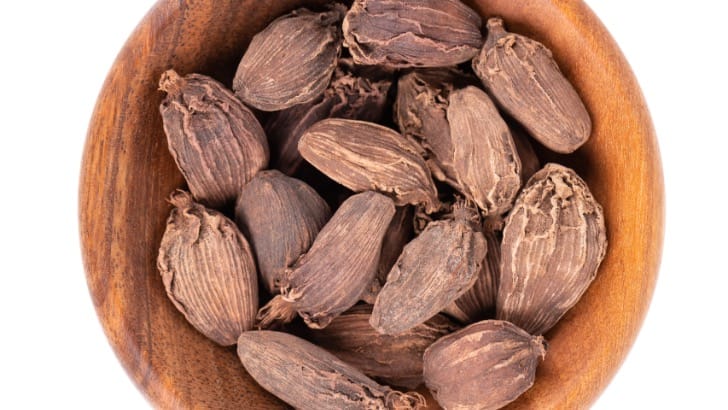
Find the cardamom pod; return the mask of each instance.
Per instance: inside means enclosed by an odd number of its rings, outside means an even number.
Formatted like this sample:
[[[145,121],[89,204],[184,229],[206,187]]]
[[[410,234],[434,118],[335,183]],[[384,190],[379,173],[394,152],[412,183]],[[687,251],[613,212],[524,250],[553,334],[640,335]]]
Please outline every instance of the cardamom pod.
[[[273,165],[287,175],[293,175],[301,166],[303,159],[298,151],[298,143],[305,130],[318,121],[328,118],[342,118],[378,122],[382,120],[387,103],[387,97],[391,82],[389,78],[373,79],[353,74],[357,70],[348,59],[340,59],[331,84],[320,97],[308,103],[296,105],[287,109],[273,113],[266,125],[265,130],[271,144],[271,161]]]
[[[426,348],[441,337],[457,329],[456,325],[443,315],[437,315],[405,332],[395,336],[381,335],[368,324],[372,309],[372,305],[357,305],[335,319],[326,329],[311,331],[307,338],[361,371],[368,376],[388,384],[413,389],[422,384],[422,358]]]
[[[599,266],[606,253],[607,243],[603,211],[590,192],[586,184],[573,170],[557,164],[550,163],[533,175],[519,196],[506,221],[501,248],[501,269],[496,310],[498,319],[508,320],[532,334],[539,335],[549,330],[581,297],[595,277]]]
[[[494,316],[498,285],[498,280],[500,276],[500,241],[494,231],[484,230],[483,233],[486,240],[487,250],[484,262],[481,267],[474,285],[443,311],[463,324],[469,324]]]
[[[453,186],[458,185],[455,181],[456,173],[453,162],[454,143],[450,134],[450,126],[447,120],[447,109],[449,96],[452,91],[475,83],[477,79],[455,68],[416,69],[398,79],[397,94],[394,109],[396,122],[401,133],[411,141],[422,148],[422,155],[426,158],[432,174],[436,179],[449,182]]]
[[[572,153],[588,140],[592,126],[589,114],[575,89],[563,75],[548,48],[533,39],[505,31],[501,18],[492,18],[487,21],[488,34],[484,46],[473,62],[473,69],[489,93],[500,106],[524,126],[531,135],[548,148],[559,153]]]
[[[377,124],[361,121],[338,119],[326,119],[315,124],[306,131],[299,142],[299,151],[306,160],[332,179],[354,191],[376,190],[392,197],[398,207],[410,204],[425,204],[427,212],[433,212],[439,209],[440,205],[435,184],[423,159],[419,156],[417,147],[395,131]]]
[[[532,336],[523,330],[505,321],[489,320],[476,323],[442,338],[426,349],[424,356],[424,379],[427,386],[441,406],[446,409],[494,410],[501,408],[514,400],[533,385],[537,366],[546,353],[544,339],[540,336]]]
[[[351,197],[345,201],[319,233],[309,251],[299,259],[294,266],[286,270],[286,274],[281,283],[281,294],[275,297],[259,311],[258,318],[262,327],[267,327],[276,322],[290,322],[297,312],[310,328],[324,328],[337,316],[356,304],[365,289],[375,277],[384,235],[395,212],[395,208],[391,200],[385,196],[374,192],[365,192]]]
[[[525,130],[518,124],[514,121],[508,122],[511,133],[521,164],[521,177],[522,185],[525,185],[532,175],[541,169],[541,162],[532,145],[529,137]]]
[[[247,104],[264,111],[276,111],[312,101],[324,92],[328,85],[335,68],[337,59],[340,53],[342,41],[339,25],[346,11],[343,5],[336,3],[328,11],[317,13],[301,8],[278,18],[268,25],[265,29],[254,36],[238,67],[232,86],[237,96]]]
[[[220,345],[226,346],[235,344],[239,335],[253,327],[258,306],[258,290],[254,259],[247,241],[233,222],[220,213],[194,202],[190,194],[182,190],[172,194],[170,201],[175,207],[171,212],[160,246],[157,263],[168,296],[174,305],[197,330]]]
[[[235,209],[236,221],[249,240],[255,254],[259,271],[264,285],[271,294],[277,294],[286,269],[295,263],[300,256],[308,251],[314,240],[332,214],[326,202],[310,186],[299,180],[287,176],[276,170],[260,171],[242,190]]]
[[[241,188],[259,171],[267,167],[269,158],[267,139],[261,126],[251,111],[220,83],[209,77],[198,74],[192,74],[182,77],[173,70],[168,70],[161,77],[159,87],[168,94],[159,107],[170,151],[187,182],[189,188],[194,198],[208,206],[219,208],[234,202]]]
[[[415,392],[403,393],[378,384],[353,367],[318,346],[292,335],[273,331],[250,331],[239,336],[237,353],[246,370],[262,387],[293,407],[300,410],[345,409],[423,409],[426,403],[424,397]]]
[[[483,91],[473,86],[454,91],[450,94],[447,115],[454,149],[452,162],[456,173],[456,180],[460,190],[466,197],[471,199],[484,211],[489,215],[502,215],[510,209],[521,186],[520,173],[521,163],[508,127],[499,114],[495,106]]]
[[[483,42],[480,30],[482,22],[480,16],[473,10],[458,0],[355,0],[343,22],[343,31],[346,45],[357,64],[368,65],[381,65],[387,67],[441,67],[455,65],[472,59],[477,53]]]
[[[405,246],[402,253],[389,274],[386,283],[377,297],[369,323],[381,334],[397,335],[429,319],[452,303],[472,286],[478,277],[487,250],[483,233],[473,225],[480,222],[477,210],[462,203],[455,205],[453,215],[449,218],[429,223],[419,235]]]

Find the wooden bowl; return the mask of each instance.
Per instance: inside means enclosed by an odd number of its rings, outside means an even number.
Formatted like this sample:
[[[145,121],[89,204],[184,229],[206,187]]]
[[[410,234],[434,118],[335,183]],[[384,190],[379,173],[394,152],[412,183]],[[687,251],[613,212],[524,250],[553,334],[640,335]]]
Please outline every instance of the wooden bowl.
[[[193,329],[167,299],[156,265],[156,255],[170,207],[166,201],[170,192],[184,183],[169,153],[158,110],[163,94],[156,89],[161,72],[171,67],[182,73],[201,72],[230,85],[236,66],[252,36],[277,16],[294,8],[318,2],[293,0],[263,1],[159,1],[137,27],[120,53],[101,91],[90,126],[83,159],[80,187],[80,228],[83,254],[90,293],[110,343],[132,379],[155,406],[165,408],[282,408],[283,404],[260,388],[245,372],[232,348],[220,348]],[[633,342],[647,310],[655,284],[663,235],[663,186],[660,159],[653,127],[637,82],[618,47],[592,11],[582,1],[532,0],[474,0],[467,2],[484,16],[501,15],[510,29],[536,38],[551,48],[564,73],[572,80],[592,115],[594,130],[589,142],[572,157],[558,159],[578,169],[604,208],[608,230],[609,250],[595,281],[583,298],[547,336],[551,346],[538,371],[535,386],[508,408],[585,408],[594,402],[618,369]]]

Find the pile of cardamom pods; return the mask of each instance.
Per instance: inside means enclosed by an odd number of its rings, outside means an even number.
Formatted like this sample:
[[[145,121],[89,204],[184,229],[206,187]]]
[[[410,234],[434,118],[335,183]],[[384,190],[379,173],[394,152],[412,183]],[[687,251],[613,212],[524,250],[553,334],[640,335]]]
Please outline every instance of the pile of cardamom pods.
[[[492,17],[483,28],[480,15],[458,0],[355,0],[350,8],[337,3],[315,11],[300,8],[275,20],[253,38],[239,65],[230,90],[209,76],[166,71],[159,86],[167,94],[160,108],[169,149],[187,183],[188,191],[178,190],[169,199],[173,206],[159,250],[158,267],[171,302],[198,331],[222,346],[237,345],[239,358],[250,375],[264,388],[297,409],[408,409],[428,405],[421,393],[397,391],[426,386],[443,409],[498,409],[532,387],[538,363],[547,356],[544,335],[580,298],[595,276],[607,249],[603,210],[575,171],[553,162],[542,167],[536,152],[572,153],[588,140],[592,124],[586,108],[543,44],[507,30],[501,18]]]

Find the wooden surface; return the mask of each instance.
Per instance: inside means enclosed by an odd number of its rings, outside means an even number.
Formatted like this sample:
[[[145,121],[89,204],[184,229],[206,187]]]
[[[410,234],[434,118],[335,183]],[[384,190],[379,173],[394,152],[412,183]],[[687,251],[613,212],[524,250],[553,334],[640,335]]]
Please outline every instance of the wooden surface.
[[[181,73],[198,72],[210,75],[230,85],[236,65],[252,35],[278,15],[307,2],[291,0],[263,2],[250,0],[204,1],[159,1],[134,31],[114,65],[101,92],[89,129],[80,182],[80,227],[83,256],[91,295],[109,340],[127,372],[154,405],[161,408],[282,408],[283,404],[260,389],[244,371],[231,348],[220,348],[195,331],[167,300],[155,262],[169,207],[164,198],[184,182],[167,150],[158,109],[163,94],[156,89],[161,72],[171,67]],[[604,207],[610,248],[594,283],[583,298],[547,336],[550,346],[546,359],[540,366],[535,386],[508,408],[516,409],[587,408],[614,376],[635,338],[650,302],[659,264],[663,231],[663,185],[659,153],[651,121],[640,91],[626,61],[602,25],[582,1],[546,0],[484,0],[467,2],[485,16],[502,15],[510,30],[533,36],[551,48],[563,71],[573,82],[585,102],[595,125],[590,142],[572,157],[551,156],[578,169]]]

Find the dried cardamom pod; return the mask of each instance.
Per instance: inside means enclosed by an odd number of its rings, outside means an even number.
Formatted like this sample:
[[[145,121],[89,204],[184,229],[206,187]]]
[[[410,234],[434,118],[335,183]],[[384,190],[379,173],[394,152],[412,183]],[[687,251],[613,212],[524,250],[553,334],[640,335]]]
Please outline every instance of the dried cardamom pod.
[[[503,26],[503,20],[499,18],[492,18],[487,21],[488,35],[480,54],[473,60],[473,69],[495,101],[528,130],[529,134],[548,148],[559,153],[571,153],[585,143],[591,134],[591,119],[582,101],[574,88],[564,76],[552,56],[551,51],[542,44],[524,36],[507,32]]]
[[[273,165],[287,175],[293,175],[299,168],[303,160],[298,150],[298,144],[301,136],[305,130],[318,121],[328,118],[342,118],[378,122],[383,118],[387,101],[387,96],[392,80],[385,78],[376,80],[354,74],[355,69],[348,59],[340,59],[331,84],[320,97],[306,104],[300,104],[272,114],[266,125],[265,130],[271,144],[271,161]]]
[[[169,70],[162,75],[159,87],[168,94],[160,106],[164,129],[168,139],[169,149],[195,198],[206,205],[219,208],[234,202],[240,190],[258,171],[267,168],[269,157],[267,139],[261,126],[252,112],[221,84],[209,77],[193,73],[182,78],[173,70]]]
[[[455,68],[418,69],[403,76],[398,80],[397,93],[394,109],[395,115],[395,121],[403,135],[423,149],[422,155],[426,158],[434,178],[443,181],[448,181],[451,185],[455,185],[456,172],[452,163],[454,148],[447,119],[447,109],[449,96],[452,91],[475,83],[477,79]]]
[[[380,65],[388,67],[442,67],[455,65],[472,59],[477,53],[483,42],[480,30],[482,22],[480,16],[473,10],[458,0],[355,0],[343,23],[345,43],[357,64],[368,65]]]
[[[405,246],[402,253],[389,274],[386,283],[377,297],[369,323],[380,333],[394,335],[401,333],[429,319],[452,303],[472,286],[477,278],[486,253],[486,244],[483,234],[475,226],[479,221],[477,209],[468,207],[465,203],[458,203],[450,218],[429,223],[423,232]]]
[[[160,246],[157,263],[168,296],[175,306],[197,330],[220,345],[226,346],[235,344],[239,335],[253,327],[258,306],[258,291],[255,265],[249,245],[234,223],[222,214],[194,202],[190,194],[182,190],[172,194],[170,201],[175,207],[171,212]]]
[[[419,156],[417,147],[395,131],[377,124],[361,121],[338,119],[326,119],[315,124],[306,131],[299,142],[299,151],[304,158],[327,176],[354,191],[376,190],[392,197],[398,207],[410,204],[425,204],[427,212],[435,212],[440,206],[436,187],[424,160]]]
[[[473,86],[469,86],[463,89],[453,91],[450,95],[447,116],[454,148],[452,161],[456,174],[456,180],[460,191],[474,202],[489,215],[502,215],[510,209],[521,185],[520,175],[521,163],[508,127],[499,114],[495,106],[483,91]]]
[[[413,389],[422,384],[422,357],[426,348],[441,337],[456,330],[457,326],[443,315],[437,315],[405,332],[395,336],[381,335],[370,326],[369,319],[372,309],[372,305],[358,305],[336,318],[325,330],[310,331],[309,339],[333,354],[345,362],[350,364],[367,375],[388,384]]]
[[[375,277],[384,235],[395,212],[395,208],[391,200],[385,196],[374,192],[365,192],[351,197],[345,201],[319,233],[309,251],[299,259],[295,265],[287,270],[281,284],[281,294],[275,297],[259,311],[258,318],[264,328],[276,322],[289,322],[298,313],[310,328],[324,328],[337,316],[356,304],[365,289]]]
[[[494,410],[501,408],[514,400],[533,385],[537,366],[546,353],[544,339],[540,336],[532,336],[523,330],[505,321],[489,320],[476,323],[442,338],[430,346],[424,353],[424,379],[427,386],[441,406],[446,409]]]
[[[278,18],[268,25],[265,29],[254,36],[238,67],[232,86],[237,96],[247,104],[264,111],[276,111],[288,108],[294,105],[310,102],[324,92],[327,87],[336,66],[336,61],[340,53],[342,41],[339,25],[346,11],[345,6],[336,3],[327,12],[315,13],[303,8]]]
[[[532,175],[541,169],[541,163],[530,141],[530,139],[525,130],[518,124],[513,121],[508,123],[511,133],[521,164],[521,177],[522,185],[525,185]]]
[[[424,397],[415,392],[403,393],[378,384],[353,367],[318,346],[292,335],[273,331],[251,331],[242,334],[238,341],[238,355],[247,372],[265,389],[295,408],[303,410],[342,409],[423,409],[426,403]]]
[[[495,312],[495,307],[497,295],[498,281],[500,274],[500,241],[494,231],[483,230],[487,245],[487,250],[484,262],[481,267],[474,285],[454,302],[442,311],[464,324],[470,324],[493,316]]]
[[[372,283],[362,296],[362,301],[373,305],[381,288],[386,282],[387,276],[402,252],[404,247],[414,236],[414,228],[413,223],[414,213],[412,207],[409,206],[405,207],[397,207],[395,214],[385,234],[383,242],[376,276]]]
[[[498,319],[510,321],[532,334],[539,335],[549,330],[581,297],[595,277],[599,266],[606,253],[607,243],[603,211],[590,192],[586,184],[573,170],[557,164],[549,163],[532,177],[519,195],[513,208],[506,220],[501,249],[501,269],[496,310]]]
[[[249,240],[255,254],[258,268],[264,285],[271,294],[277,294],[286,269],[295,263],[300,256],[308,251],[314,240],[332,214],[326,203],[310,186],[299,180],[287,176],[276,170],[260,171],[242,190],[235,209],[236,221]]]

